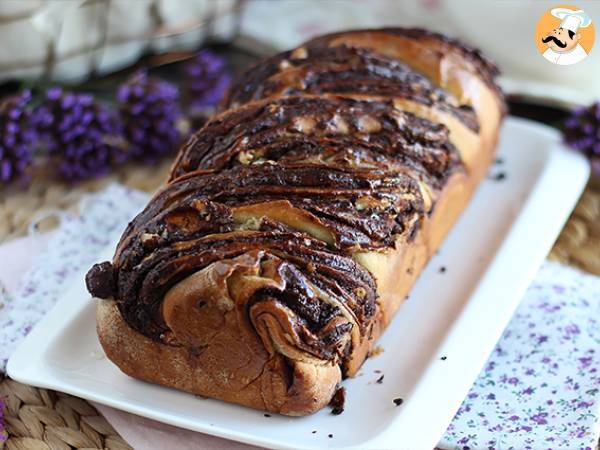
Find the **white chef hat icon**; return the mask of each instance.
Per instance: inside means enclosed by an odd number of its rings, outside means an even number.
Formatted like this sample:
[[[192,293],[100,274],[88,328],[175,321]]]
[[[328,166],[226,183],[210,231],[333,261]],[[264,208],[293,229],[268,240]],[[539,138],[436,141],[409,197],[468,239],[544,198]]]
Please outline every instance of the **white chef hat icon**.
[[[579,28],[583,28],[588,27],[591,23],[591,18],[582,10],[573,10],[566,8],[555,8],[551,10],[551,14],[555,17],[559,18],[561,21],[560,27],[564,29],[570,30],[576,33]]]

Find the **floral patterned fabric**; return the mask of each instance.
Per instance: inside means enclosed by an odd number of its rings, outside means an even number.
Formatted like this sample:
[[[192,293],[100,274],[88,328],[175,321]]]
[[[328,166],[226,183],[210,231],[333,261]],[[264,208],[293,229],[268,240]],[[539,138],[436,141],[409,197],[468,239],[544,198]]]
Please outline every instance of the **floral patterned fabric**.
[[[148,202],[148,195],[116,185],[112,185],[100,193],[85,197],[82,202],[80,215],[62,213],[60,230],[37,259],[16,290],[12,293],[0,287],[0,372],[4,371],[9,356],[32,328],[55,303],[72,281],[81,271],[95,263],[98,255],[120,235],[129,221]]]
[[[493,352],[448,429],[439,447],[445,449],[590,449],[596,449],[600,430],[600,278],[554,262],[546,262],[542,267]]]
[[[600,278],[553,262],[546,262],[541,268],[503,335],[438,446],[443,449],[596,449],[600,427]],[[85,198],[81,215],[64,215],[60,228],[23,278],[18,288],[8,292],[0,290],[0,372],[11,353],[35,324],[53,305],[72,280],[95,261],[108,244],[116,240],[128,222],[147,202],[148,196],[114,184],[102,192]],[[148,441],[156,443],[164,439],[152,426],[144,423],[144,419],[129,415],[129,420],[114,420],[113,425],[125,436],[135,435],[134,431],[142,430]],[[214,448],[216,438],[205,436],[181,441],[197,443],[184,448]],[[178,434],[198,437],[198,433],[177,429]],[[151,448],[137,441],[136,449]]]

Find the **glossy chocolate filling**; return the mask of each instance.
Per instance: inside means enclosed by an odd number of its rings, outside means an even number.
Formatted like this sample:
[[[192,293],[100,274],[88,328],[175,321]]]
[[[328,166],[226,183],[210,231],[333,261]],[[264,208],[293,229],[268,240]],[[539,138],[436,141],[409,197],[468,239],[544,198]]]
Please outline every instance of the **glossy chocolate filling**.
[[[310,286],[314,285],[344,300],[361,324],[367,324],[375,311],[376,288],[369,273],[350,258],[328,249],[319,241],[313,240],[299,233],[278,233],[258,230],[253,232],[228,234],[172,243],[165,242],[151,253],[144,252],[142,245],[132,245],[122,253],[116,263],[119,268],[116,296],[119,300],[119,307],[127,323],[138,331],[156,340],[162,340],[168,329],[162,321],[160,306],[164,294],[175,284],[184,278],[216,261],[232,258],[252,250],[260,250],[268,254],[275,255],[282,260],[278,272],[287,285],[283,291],[266,289],[255,294],[255,301],[262,301],[272,297],[278,299],[295,313],[294,319],[301,330],[305,327],[308,331],[317,332],[341,312],[329,304],[319,301]],[[330,345],[307,341],[304,348],[319,357],[332,358],[342,331],[336,328],[323,337]]]
[[[415,237],[423,217],[433,209],[438,194],[452,174],[465,169],[456,148],[451,144],[447,127],[394,108],[393,98],[400,98],[450,113],[475,133],[480,129],[474,112],[407,65],[370,50],[342,45],[330,48],[327,43],[338,35],[330,35],[269,59],[248,72],[233,87],[223,105],[244,104],[216,115],[182,147],[168,183],[126,228],[112,262],[93,266],[86,279],[89,291],[97,297],[115,299],[126,323],[139,332],[166,345],[186,345],[174,339],[161,310],[165,294],[184,279],[221,263],[247,257],[255,261],[256,278],[270,280],[248,294],[245,313],[276,302],[293,325],[296,347],[317,357],[342,363],[351,351],[351,335],[369,333],[377,312],[377,287],[373,275],[353,258],[357,252],[385,252]],[[447,38],[420,30],[385,30],[416,39],[424,37],[440,40],[446,45],[459,49],[481,73],[483,79],[493,84],[496,69],[475,50]],[[194,305],[202,312],[208,307],[202,298]]]
[[[237,165],[251,165],[271,161],[289,164],[301,164],[307,162],[334,167],[353,168],[377,168],[396,171],[414,171],[424,181],[436,188],[441,187],[448,175],[460,165],[460,158],[456,149],[449,141],[449,134],[446,127],[395,109],[389,102],[371,101],[358,101],[344,98],[290,97],[253,103],[221,114],[207,124],[204,128],[194,135],[181,151],[172,173],[172,179],[194,170],[205,169],[223,170]]]
[[[494,91],[500,100],[500,104],[505,110],[504,94],[494,79],[501,73],[496,64],[484,55],[479,49],[469,45],[462,41],[436,32],[420,28],[380,28],[382,29],[362,30],[355,33],[366,33],[370,32],[393,35],[396,35],[416,40],[430,39],[438,42],[449,51],[457,51],[463,58],[471,63],[475,68],[478,76],[485,81],[488,86]],[[325,46],[334,39],[353,34],[351,30],[350,32],[341,32],[320,36],[309,41],[303,46],[307,47],[314,47]]]
[[[131,222],[122,238],[113,264],[116,277],[114,297],[126,322],[136,330],[154,339],[166,342],[169,329],[163,321],[160,306],[165,293],[181,280],[217,261],[231,259],[254,250],[260,250],[281,260],[277,274],[286,283],[283,290],[265,289],[254,294],[257,302],[275,298],[293,312],[296,331],[302,340],[298,347],[321,358],[343,358],[348,352],[345,336],[352,331],[352,323],[335,319],[342,316],[341,308],[322,300],[323,295],[336,299],[352,312],[361,333],[366,332],[375,313],[376,286],[372,275],[351,258],[355,251],[383,251],[394,247],[399,236],[411,237],[424,210],[420,179],[439,185],[452,171],[461,169],[458,157],[445,128],[394,110],[385,103],[356,101],[347,99],[287,98],[255,104],[225,113],[208,124],[184,149],[173,171],[183,173],[155,196],[146,209]],[[327,242],[269,217],[261,217],[250,226],[236,219],[236,211],[248,206],[266,205],[279,201],[287,202],[293,210],[303,211],[318,226],[330,233],[332,239]],[[107,285],[98,278],[94,285]],[[243,154],[251,160],[239,160]]]
[[[366,96],[374,98],[402,98],[452,114],[471,130],[477,132],[479,127],[476,115],[471,107],[459,104],[450,94],[434,85],[428,78],[401,62],[376,53],[372,50],[341,45],[334,47],[311,45],[301,48],[305,51],[299,56],[297,50],[281,53],[270,58],[244,73],[231,88],[221,105],[222,109],[233,107],[256,100],[274,96],[291,96],[303,94],[323,95],[328,93],[349,96]]]

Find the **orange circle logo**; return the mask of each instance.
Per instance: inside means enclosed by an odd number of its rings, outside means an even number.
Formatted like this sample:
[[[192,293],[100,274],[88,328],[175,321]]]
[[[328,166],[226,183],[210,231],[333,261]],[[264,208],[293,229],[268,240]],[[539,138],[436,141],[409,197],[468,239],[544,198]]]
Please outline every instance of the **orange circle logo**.
[[[539,20],[536,27],[535,40],[538,50],[546,60],[558,65],[571,65],[585,59],[592,49],[595,37],[595,31],[591,17],[583,10],[573,5],[561,5],[546,11]]]

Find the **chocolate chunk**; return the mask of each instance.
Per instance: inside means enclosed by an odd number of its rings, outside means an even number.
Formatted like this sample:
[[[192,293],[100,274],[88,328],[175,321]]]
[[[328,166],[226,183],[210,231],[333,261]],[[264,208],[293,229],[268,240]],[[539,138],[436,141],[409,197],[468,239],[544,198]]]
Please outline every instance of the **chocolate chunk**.
[[[445,266],[441,266],[439,269],[440,274],[441,273],[445,273],[446,272],[446,268]]]
[[[397,398],[393,399],[393,401],[396,406],[399,406],[403,404],[403,399],[401,398]]]
[[[92,296],[103,299],[107,299],[113,297],[115,294],[115,277],[114,268],[111,262],[106,261],[101,263],[96,264],[90,269],[86,275],[86,285],[88,290]]]
[[[489,177],[491,180],[499,182],[504,180],[507,176],[505,172],[500,172],[496,174]]]
[[[345,387],[340,387],[336,391],[329,404],[332,408],[331,414],[336,415],[340,414],[344,411],[345,397]]]
[[[381,384],[383,383],[384,375],[381,375],[376,381],[376,383]]]
[[[446,360],[448,358],[446,356],[442,356],[440,359],[442,360]]]

